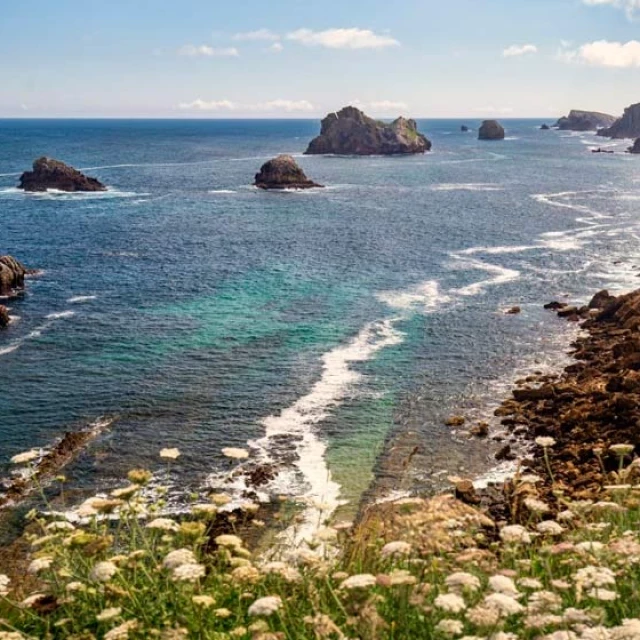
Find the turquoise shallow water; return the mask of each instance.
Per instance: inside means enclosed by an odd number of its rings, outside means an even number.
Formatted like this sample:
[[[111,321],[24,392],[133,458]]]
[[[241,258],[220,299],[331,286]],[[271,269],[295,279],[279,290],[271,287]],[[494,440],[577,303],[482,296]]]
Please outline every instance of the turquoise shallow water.
[[[251,447],[253,458],[283,463],[271,490],[357,501],[390,434],[406,428],[419,433],[424,484],[435,471],[491,467],[490,446],[466,443],[443,426],[443,419],[473,395],[478,406],[494,398],[524,361],[539,367],[566,348],[566,327],[540,309],[541,303],[566,295],[580,300],[599,288],[630,289],[637,281],[639,189],[636,157],[589,153],[594,136],[538,131],[538,121],[508,121],[506,141],[485,144],[459,132],[461,121],[420,121],[419,125],[435,142],[432,155],[401,158],[298,157],[307,174],[328,188],[301,193],[262,193],[249,186],[261,162],[281,151],[300,155],[319,127],[315,121],[0,121],[0,253],[10,253],[45,272],[30,282],[26,297],[10,303],[17,322],[0,335],[0,472],[6,475],[9,456],[32,446],[48,446],[67,429],[89,424],[103,414],[119,418],[68,471],[75,484],[90,491],[112,484],[131,466],[158,468],[157,451],[164,446],[179,446],[183,455],[172,469],[176,489],[186,492],[214,484],[230,467],[219,451],[223,446]],[[25,195],[14,190],[18,174],[42,153],[60,158],[107,182],[111,191],[101,195]],[[501,310],[518,303],[523,315],[506,318]]]

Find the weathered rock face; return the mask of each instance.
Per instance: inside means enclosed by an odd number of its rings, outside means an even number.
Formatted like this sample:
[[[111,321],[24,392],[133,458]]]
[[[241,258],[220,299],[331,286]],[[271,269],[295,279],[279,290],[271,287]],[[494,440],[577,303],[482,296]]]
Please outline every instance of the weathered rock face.
[[[628,151],[633,154],[640,154],[640,137],[635,140],[634,144],[630,147],[629,147]]]
[[[572,110],[568,116],[560,118],[554,126],[561,130],[582,131],[594,131],[609,127],[616,121],[616,117],[605,113],[576,110]]]
[[[479,140],[503,140],[505,136],[505,130],[496,120],[487,120],[482,123],[479,132]]]
[[[24,288],[24,283],[25,275],[32,273],[23,265],[10,255],[0,256],[0,296],[12,296],[16,291]]]
[[[8,310],[6,306],[0,305],[0,329],[7,327],[10,321]]]
[[[610,125],[606,128],[598,131],[598,135],[613,138],[636,138],[640,137],[640,102],[626,108],[623,116]]]
[[[416,121],[401,117],[388,124],[370,118],[357,108],[349,106],[336,113],[330,114],[322,120],[320,135],[311,141],[305,154],[371,155],[386,155],[423,153],[430,150],[432,145],[428,139],[417,131]]]
[[[85,191],[91,192],[100,191],[105,191],[106,187],[96,179],[88,177],[75,169],[59,161],[44,157],[34,160],[32,171],[24,172],[20,179],[19,188],[32,192],[43,192],[50,188],[68,192]]]
[[[310,180],[291,156],[287,155],[281,155],[270,160],[263,165],[255,177],[255,186],[265,190],[300,189],[304,189],[323,186]]]

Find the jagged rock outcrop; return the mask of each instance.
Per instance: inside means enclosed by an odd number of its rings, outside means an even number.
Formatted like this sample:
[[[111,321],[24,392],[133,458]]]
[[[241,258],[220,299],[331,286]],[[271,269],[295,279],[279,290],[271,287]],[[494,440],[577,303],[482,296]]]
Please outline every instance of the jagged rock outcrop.
[[[578,110],[572,110],[569,115],[561,118],[553,125],[561,130],[582,131],[594,131],[609,127],[616,121],[616,116],[604,113]]]
[[[462,125],[461,128],[461,132],[463,132],[464,133],[469,132],[469,127],[465,125]]]
[[[43,192],[49,189],[53,189],[70,192],[82,191],[93,192],[106,190],[105,186],[95,178],[88,177],[75,169],[58,160],[42,157],[34,161],[32,171],[24,172],[20,179],[19,188],[29,192]]]
[[[550,127],[545,123],[540,126],[540,130],[550,130]]]
[[[304,189],[324,186],[316,183],[309,179],[304,172],[290,155],[279,155],[262,165],[260,171],[256,174],[254,184],[259,188],[267,190],[298,189]]]
[[[369,155],[386,155],[423,153],[430,150],[432,145],[428,139],[417,131],[417,125],[414,120],[401,117],[389,124],[372,119],[355,107],[348,106],[336,113],[331,113],[322,120],[320,135],[311,141],[305,153],[310,154]]]
[[[640,137],[640,102],[626,108],[622,117],[617,120],[606,128],[598,131],[598,135],[613,138],[636,138]]]
[[[496,120],[485,120],[480,127],[478,139],[481,140],[503,140],[505,137],[505,130]]]
[[[634,154],[640,154],[640,137],[635,140],[635,141],[633,145],[628,149],[629,153]]]
[[[0,329],[7,327],[10,321],[10,317],[6,306],[0,305]]]
[[[0,256],[0,296],[10,296],[15,295],[16,291],[24,289],[24,279],[27,274],[34,273],[10,255]]]

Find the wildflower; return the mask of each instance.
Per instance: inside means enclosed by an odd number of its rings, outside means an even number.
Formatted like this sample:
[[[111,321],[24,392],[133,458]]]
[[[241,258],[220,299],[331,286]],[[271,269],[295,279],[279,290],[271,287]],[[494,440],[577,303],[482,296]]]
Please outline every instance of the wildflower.
[[[543,636],[540,640],[577,640],[578,636],[572,631],[557,631],[553,633]]]
[[[33,560],[30,564],[28,568],[28,572],[32,574],[37,574],[40,572],[49,568],[53,562],[53,558],[49,556],[38,558]]]
[[[445,583],[449,590],[455,593],[458,593],[465,589],[472,591],[477,591],[481,585],[479,578],[472,574],[464,572],[456,572],[445,578]]]
[[[248,612],[250,616],[270,616],[281,608],[283,603],[279,596],[267,596],[257,600],[249,607]]]
[[[611,632],[613,640],[636,640],[640,635],[640,620],[636,618],[634,619],[624,619],[622,625],[613,628]]]
[[[536,526],[537,531],[545,535],[556,536],[560,535],[566,530],[559,523],[553,520],[548,520],[538,523]]]
[[[123,500],[115,499],[111,499],[93,498],[91,502],[91,507],[98,513],[106,514],[113,513],[116,509],[124,504]]]
[[[96,615],[96,619],[101,622],[109,620],[119,616],[121,613],[121,608],[117,607],[110,607],[112,608],[107,608],[103,610],[103,611]]]
[[[142,485],[146,485],[150,481],[152,477],[152,473],[150,471],[143,469],[132,469],[127,475],[129,481],[135,484]]]
[[[9,587],[10,581],[9,577],[4,574],[0,574],[0,596],[7,596],[9,592]]]
[[[229,631],[229,635],[234,638],[243,638],[247,635],[248,631],[247,627],[239,626]]]
[[[31,607],[41,600],[47,596],[43,593],[36,592],[32,594],[23,600],[20,605],[25,608],[29,608]]]
[[[635,449],[634,445],[630,444],[614,444],[609,447],[609,450],[615,454],[615,455],[622,456],[631,454]]]
[[[538,579],[532,578],[523,578],[518,581],[518,585],[526,589],[542,589],[543,587],[542,583]]]
[[[563,612],[563,619],[567,624],[571,625],[584,624],[588,624],[592,623],[592,618],[589,613],[583,610],[570,607]]]
[[[527,617],[524,622],[525,628],[530,629],[538,629],[555,626],[562,624],[563,620],[561,616],[550,614],[545,615],[539,614],[534,614]]]
[[[113,490],[110,495],[115,498],[127,499],[131,497],[140,490],[140,486],[137,484],[131,484],[129,486]]]
[[[261,577],[259,570],[254,567],[250,565],[248,566],[240,566],[234,569],[231,574],[233,581],[242,583],[243,582],[253,584],[257,583]]]
[[[11,463],[16,464],[23,464],[32,461],[40,456],[40,450],[36,449],[33,449],[28,451],[18,454],[14,456],[10,459]]]
[[[229,617],[233,614],[232,613],[229,609],[225,608],[219,608],[214,611],[214,615],[219,618],[224,619]]]
[[[351,590],[352,589],[359,589],[371,587],[376,584],[376,579],[373,575],[369,574],[358,574],[348,578],[341,583],[340,588]]]
[[[417,583],[417,578],[410,573],[409,571],[405,570],[396,569],[389,574],[389,585],[392,586],[411,585]]]
[[[523,611],[524,607],[511,596],[500,593],[494,593],[485,597],[484,604],[489,607],[494,608],[502,614],[506,616],[519,613]]]
[[[180,524],[179,530],[181,534],[188,538],[197,538],[204,534],[206,527],[205,523],[199,522],[184,522]]]
[[[558,521],[567,522],[573,520],[576,518],[576,514],[569,510],[563,510],[556,516]]]
[[[243,545],[243,541],[237,536],[230,534],[224,534],[216,537],[215,540],[216,544],[221,547],[226,547],[234,549],[241,548]]]
[[[210,496],[213,503],[218,506],[223,506],[227,504],[231,501],[231,497],[225,494],[214,494]]]
[[[617,503],[610,501],[598,501],[591,506],[591,510],[601,512],[620,513],[628,511],[622,506]]]
[[[555,579],[550,581],[551,586],[556,589],[558,590],[565,591],[570,589],[571,588],[571,584],[567,581],[558,579]]]
[[[213,597],[206,595],[197,595],[192,597],[193,603],[204,608],[209,608],[215,604],[215,600]]]
[[[222,449],[223,455],[229,458],[234,459],[246,459],[249,457],[249,453],[247,450],[239,448],[228,447]]]
[[[492,590],[497,593],[501,593],[513,597],[517,597],[519,594],[514,582],[511,578],[503,575],[494,575],[489,578],[489,585]]]
[[[500,536],[503,541],[507,543],[522,544],[526,544],[531,542],[531,537],[528,531],[522,525],[509,525],[504,527],[500,531]]]
[[[604,548],[604,544],[600,542],[596,541],[584,541],[575,545],[575,548],[581,551],[596,553],[600,551]]]
[[[466,609],[466,604],[462,597],[453,593],[446,594],[442,594],[437,597],[434,602],[435,606],[446,611],[453,613],[458,613]]]
[[[0,640],[24,640],[25,636],[20,632],[16,632],[0,631]]]
[[[173,460],[177,459],[180,455],[179,449],[175,448],[163,448],[160,452],[159,456],[164,459],[169,459]]]
[[[589,591],[587,595],[592,598],[602,601],[613,601],[618,598],[618,594],[614,591],[606,589],[600,588],[594,588]]]
[[[116,627],[112,629],[104,635],[104,640],[126,640],[129,636],[129,632],[134,630],[138,625],[137,620],[129,620]]]
[[[191,511],[195,514],[203,515],[213,515],[217,514],[218,510],[217,506],[213,504],[201,504],[196,506],[195,504]]]
[[[45,527],[47,531],[72,531],[76,529],[70,522],[64,521],[53,521]]]
[[[496,626],[500,620],[501,616],[500,612],[496,608],[477,605],[468,611],[466,616],[469,621],[476,626],[482,628],[491,628]]]
[[[544,514],[550,511],[549,507],[546,503],[542,501],[532,497],[527,497],[524,501],[525,506],[532,512],[536,514]]]
[[[79,581],[75,581],[68,583],[66,586],[66,591],[71,592],[81,591],[85,591],[87,588],[85,584]]]
[[[464,626],[462,622],[458,620],[450,619],[442,619],[436,626],[436,630],[448,636],[456,636],[461,634],[464,630]]]
[[[181,548],[170,552],[165,557],[163,561],[163,567],[172,570],[182,565],[189,564],[197,564],[197,559],[191,550],[185,548]]]
[[[610,640],[612,636],[611,635],[610,630],[602,626],[596,626],[584,630],[581,635],[581,640]]]
[[[588,566],[578,570],[574,576],[575,582],[586,588],[595,587],[603,587],[613,585],[615,585],[615,575],[611,570],[605,567]]]
[[[528,604],[528,613],[544,613],[550,611],[556,611],[562,607],[562,600],[560,596],[550,591],[538,591],[540,592],[533,593],[530,598]]]
[[[174,582],[197,582],[200,578],[205,576],[205,568],[203,565],[196,563],[185,563],[173,569],[172,578]]]
[[[338,532],[334,528],[330,527],[323,527],[316,532],[315,537],[316,540],[322,542],[331,542],[337,539]]]
[[[402,541],[395,541],[386,544],[380,551],[380,555],[384,558],[399,555],[406,555],[410,554],[412,547],[409,543]]]
[[[174,532],[179,530],[179,525],[175,521],[168,518],[157,518],[146,524],[146,528],[151,529],[157,529],[165,531],[172,531]]]
[[[551,437],[544,437],[542,436],[535,439],[535,443],[544,448],[549,448],[553,447],[556,443],[555,439]]]
[[[103,561],[97,563],[93,568],[90,575],[91,579],[98,582],[107,582],[117,573],[117,569],[116,565],[109,561]]]

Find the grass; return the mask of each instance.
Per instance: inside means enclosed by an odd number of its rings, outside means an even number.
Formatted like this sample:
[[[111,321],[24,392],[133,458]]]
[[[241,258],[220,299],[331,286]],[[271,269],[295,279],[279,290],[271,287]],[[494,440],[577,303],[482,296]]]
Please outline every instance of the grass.
[[[624,445],[615,450],[621,464],[598,501],[567,502],[558,494],[559,509],[541,502],[534,489],[544,480],[523,474],[514,480],[527,516],[524,526],[505,523],[494,529],[485,516],[448,498],[402,500],[377,509],[358,527],[337,524],[322,527],[304,548],[294,551],[275,548],[260,557],[248,550],[239,532],[262,526],[253,519],[257,505],[245,504],[242,517],[230,521],[237,531],[212,537],[210,526],[227,497],[213,494],[209,504],[194,505],[188,514],[178,520],[161,515],[162,506],[147,503],[144,487],[152,475],[140,470],[129,473],[129,484],[105,499],[88,500],[80,509],[86,520],[80,525],[34,512],[30,513],[31,574],[38,579],[37,591],[21,595],[15,584],[0,575],[0,640],[23,638],[107,639],[178,638],[276,640],[311,639],[463,639],[625,640],[640,637],[640,487],[635,485],[640,463],[629,458],[632,448]],[[544,442],[545,455],[553,457],[552,442]]]

